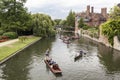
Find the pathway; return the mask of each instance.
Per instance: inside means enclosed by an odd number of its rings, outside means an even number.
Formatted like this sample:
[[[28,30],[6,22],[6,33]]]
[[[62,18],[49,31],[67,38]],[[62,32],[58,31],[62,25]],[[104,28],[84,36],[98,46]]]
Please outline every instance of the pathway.
[[[18,39],[12,39],[14,40],[9,40],[5,42],[0,43],[0,47],[10,44],[11,44],[18,41]]]

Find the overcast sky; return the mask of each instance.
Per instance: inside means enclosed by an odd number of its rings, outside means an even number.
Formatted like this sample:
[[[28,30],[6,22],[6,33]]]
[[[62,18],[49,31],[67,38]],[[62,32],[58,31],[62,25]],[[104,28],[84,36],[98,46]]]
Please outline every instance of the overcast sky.
[[[58,18],[63,19],[65,19],[68,14],[70,10],[72,10],[76,12],[82,12],[86,10],[86,6],[89,5],[94,7],[94,12],[101,12],[101,8],[102,8],[106,7],[108,12],[109,12],[110,8],[114,7],[113,6],[118,4],[119,2],[120,4],[120,0],[27,0],[26,4],[24,5],[27,7],[29,11],[29,12],[34,13],[45,13],[49,15],[54,19]]]

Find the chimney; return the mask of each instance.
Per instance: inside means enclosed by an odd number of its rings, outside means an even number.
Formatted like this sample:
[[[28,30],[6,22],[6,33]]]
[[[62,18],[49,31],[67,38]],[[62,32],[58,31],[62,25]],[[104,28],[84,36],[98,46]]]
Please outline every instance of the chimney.
[[[90,13],[90,5],[87,6],[87,11],[86,12],[88,16]]]
[[[91,7],[91,13],[94,13],[94,7]]]
[[[107,8],[101,8],[101,13],[105,18],[107,14]]]

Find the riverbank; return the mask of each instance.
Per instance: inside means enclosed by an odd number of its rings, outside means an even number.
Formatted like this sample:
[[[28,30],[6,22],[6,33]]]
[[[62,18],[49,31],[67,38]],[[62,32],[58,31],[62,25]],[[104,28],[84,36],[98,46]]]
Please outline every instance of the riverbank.
[[[30,36],[31,37],[27,37],[29,38],[23,42],[22,42],[17,39],[16,39],[12,41],[12,40],[9,42],[7,42],[0,47],[0,64],[1,64],[9,59],[13,56],[17,54],[17,53],[21,51],[32,44],[40,40],[42,38],[38,37]]]
[[[92,40],[97,41],[95,42],[100,42],[99,39],[93,38],[88,35],[84,34],[81,35]]]
[[[92,40],[103,44],[108,47],[114,48],[115,49],[119,51],[120,51],[120,47],[118,46],[117,47],[115,46],[113,47],[109,45],[111,44],[106,43],[106,44],[101,41],[100,40],[93,37],[93,38],[88,35],[84,34],[81,35]],[[116,42],[113,43],[116,43],[117,41],[117,45],[119,44],[117,40]]]

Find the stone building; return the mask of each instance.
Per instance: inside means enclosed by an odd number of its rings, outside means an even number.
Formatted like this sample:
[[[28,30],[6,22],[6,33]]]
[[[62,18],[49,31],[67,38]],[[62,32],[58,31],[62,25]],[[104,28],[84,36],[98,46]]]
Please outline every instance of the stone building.
[[[120,3],[116,6],[120,7]]]
[[[83,18],[84,21],[87,25],[92,26],[98,26],[102,23],[106,21],[108,19],[107,8],[101,8],[101,13],[95,13],[94,11],[94,7],[91,7],[91,11],[90,9],[90,5],[88,5],[87,8],[88,9],[84,12],[76,13],[75,20],[75,27],[79,26],[78,25],[78,20],[79,22],[80,18]]]

